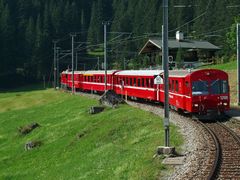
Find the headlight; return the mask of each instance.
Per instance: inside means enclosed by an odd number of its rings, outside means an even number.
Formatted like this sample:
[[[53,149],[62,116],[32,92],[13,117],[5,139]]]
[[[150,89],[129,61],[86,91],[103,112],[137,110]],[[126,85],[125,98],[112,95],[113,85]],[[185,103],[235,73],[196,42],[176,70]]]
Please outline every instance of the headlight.
[[[194,104],[194,107],[198,107],[199,105],[198,104]]]
[[[222,104],[225,106],[227,106],[229,104],[225,102],[225,103]]]

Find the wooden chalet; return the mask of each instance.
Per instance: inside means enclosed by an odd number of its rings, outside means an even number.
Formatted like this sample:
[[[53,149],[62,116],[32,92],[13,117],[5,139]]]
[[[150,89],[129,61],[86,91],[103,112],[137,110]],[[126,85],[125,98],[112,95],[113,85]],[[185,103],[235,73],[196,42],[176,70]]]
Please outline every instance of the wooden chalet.
[[[212,61],[216,51],[220,50],[220,48],[219,47],[214,45],[209,42],[205,41],[189,40],[183,38],[183,34],[182,33],[178,31],[176,34],[176,39],[169,39],[168,43],[169,47],[169,56],[172,56],[173,62],[174,63],[175,62],[178,50],[181,49],[184,54],[182,55],[184,64],[185,63],[196,63],[200,61]],[[150,57],[150,61],[149,64],[154,66],[155,64],[156,66],[156,56],[158,55],[162,56],[162,39],[158,38],[150,38],[146,43],[139,53],[141,55],[146,55]]]

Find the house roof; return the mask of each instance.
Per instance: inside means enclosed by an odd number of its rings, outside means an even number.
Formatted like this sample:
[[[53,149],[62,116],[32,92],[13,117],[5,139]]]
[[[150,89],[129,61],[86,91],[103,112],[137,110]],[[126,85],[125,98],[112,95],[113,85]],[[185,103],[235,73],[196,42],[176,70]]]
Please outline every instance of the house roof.
[[[175,39],[169,39],[168,43],[169,49],[176,49],[180,48],[187,49],[199,49],[212,50],[217,51],[215,50],[220,50],[220,48],[214,45],[207,41],[186,40],[183,40],[179,41]],[[139,53],[139,54],[151,52],[155,50],[163,49],[162,48],[162,39],[156,38],[152,38],[147,41],[147,42],[144,46]]]

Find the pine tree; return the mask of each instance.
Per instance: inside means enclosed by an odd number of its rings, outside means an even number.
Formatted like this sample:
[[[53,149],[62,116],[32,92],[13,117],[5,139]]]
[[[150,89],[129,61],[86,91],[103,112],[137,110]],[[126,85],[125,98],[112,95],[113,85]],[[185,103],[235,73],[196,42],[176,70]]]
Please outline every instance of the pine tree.
[[[94,2],[91,10],[92,14],[91,13],[91,18],[90,25],[88,31],[88,41],[93,44],[97,44],[98,42],[96,34],[97,33],[96,26],[97,22],[98,24],[97,18],[96,3]]]
[[[4,71],[14,71],[16,65],[13,58],[13,52],[15,52],[14,45],[14,33],[15,33],[12,19],[11,18],[9,7],[7,4],[6,4],[3,9],[1,15],[0,24],[1,24],[0,28],[1,40],[2,47],[1,45],[1,52],[2,56],[1,69]]]
[[[176,61],[176,67],[180,69],[181,68],[183,67],[183,60],[184,62],[183,57],[183,52],[182,48],[179,48],[177,52],[176,58],[175,63]]]

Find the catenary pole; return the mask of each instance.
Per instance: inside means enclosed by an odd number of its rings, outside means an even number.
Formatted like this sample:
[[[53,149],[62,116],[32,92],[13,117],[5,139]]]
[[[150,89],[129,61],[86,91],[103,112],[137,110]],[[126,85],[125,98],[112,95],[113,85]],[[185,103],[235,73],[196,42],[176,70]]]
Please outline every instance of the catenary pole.
[[[97,61],[98,70],[100,70],[100,58],[98,56],[98,63]]]
[[[75,69],[77,72],[78,64],[78,52],[76,52],[76,62]]]
[[[237,34],[236,32],[237,36],[237,102],[239,106],[240,104],[240,25],[238,22],[237,25]]]
[[[163,0],[163,54],[164,72],[164,93],[165,91],[164,97],[165,101],[164,102],[164,119],[165,137],[165,146],[168,147],[170,146],[169,129],[169,81],[169,72],[168,53],[168,0]]]
[[[57,66],[56,61],[56,50],[57,40],[55,40],[53,41],[54,47],[54,82],[53,87],[54,85],[54,89],[56,89],[56,76],[57,72],[55,71],[57,71],[57,67],[55,66]]]
[[[162,35],[161,33],[162,37],[162,44],[163,44],[164,30],[164,26],[162,24]],[[163,53],[163,49],[162,51],[162,70],[164,70],[164,63],[163,60],[164,62]]]
[[[77,35],[73,33],[71,34],[70,34],[72,42],[72,94],[74,94],[74,39],[76,36]]]
[[[107,90],[107,25],[109,25],[109,22],[105,21],[107,22],[103,22],[104,28],[104,72],[105,70],[104,80],[105,88],[104,86],[105,93]]]
[[[56,54],[57,52],[56,58],[56,62],[57,66],[56,64],[57,69],[56,73],[57,75],[56,76],[57,86],[59,89],[59,78],[60,80],[59,75],[59,57],[60,49],[58,46],[57,49]]]

